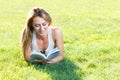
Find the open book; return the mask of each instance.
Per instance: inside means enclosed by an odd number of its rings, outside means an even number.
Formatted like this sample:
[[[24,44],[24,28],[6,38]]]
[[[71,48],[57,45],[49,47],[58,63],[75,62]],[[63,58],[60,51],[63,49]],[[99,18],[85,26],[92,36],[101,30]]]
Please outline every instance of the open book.
[[[60,54],[60,50],[57,48],[54,49],[49,52],[51,53],[47,53],[47,56],[46,53],[44,54],[40,52],[34,51],[32,52],[30,57],[31,59],[31,61],[38,60],[49,60],[59,55]]]

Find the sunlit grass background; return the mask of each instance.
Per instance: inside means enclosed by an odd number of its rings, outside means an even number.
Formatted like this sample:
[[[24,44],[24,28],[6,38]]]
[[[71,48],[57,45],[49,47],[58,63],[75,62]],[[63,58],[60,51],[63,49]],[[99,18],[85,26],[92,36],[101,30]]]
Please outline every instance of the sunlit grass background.
[[[0,0],[1,5],[0,6],[0,80],[120,80],[120,4],[119,6],[120,0]],[[53,21],[52,25],[55,26],[59,27],[62,29],[64,36],[64,49],[65,47],[64,59],[62,62],[50,65],[29,64],[25,62],[22,54],[20,50],[20,35],[25,23],[26,18],[29,10],[30,9],[35,6],[39,6],[44,8],[51,14]]]

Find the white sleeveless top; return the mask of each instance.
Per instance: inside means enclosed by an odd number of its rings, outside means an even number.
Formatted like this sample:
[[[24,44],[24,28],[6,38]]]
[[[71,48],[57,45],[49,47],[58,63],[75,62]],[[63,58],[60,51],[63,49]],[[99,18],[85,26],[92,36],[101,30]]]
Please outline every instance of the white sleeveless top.
[[[50,27],[48,27],[48,46],[46,50],[45,51],[45,55],[47,55],[47,53],[48,53],[55,48],[55,44],[53,40],[52,33],[52,28]],[[33,31],[32,44],[32,50],[34,50],[38,52],[42,51],[38,48],[37,44],[36,40],[37,42],[36,37],[36,33],[37,32]]]

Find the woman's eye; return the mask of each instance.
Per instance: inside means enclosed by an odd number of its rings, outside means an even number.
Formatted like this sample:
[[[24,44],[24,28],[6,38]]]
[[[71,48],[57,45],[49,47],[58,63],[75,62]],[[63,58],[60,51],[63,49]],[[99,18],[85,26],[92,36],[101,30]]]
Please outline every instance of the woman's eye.
[[[35,25],[35,27],[38,27],[38,25]]]
[[[38,27],[41,26],[39,25],[41,24],[37,24],[33,26]]]
[[[43,26],[46,26],[46,23],[42,23]]]

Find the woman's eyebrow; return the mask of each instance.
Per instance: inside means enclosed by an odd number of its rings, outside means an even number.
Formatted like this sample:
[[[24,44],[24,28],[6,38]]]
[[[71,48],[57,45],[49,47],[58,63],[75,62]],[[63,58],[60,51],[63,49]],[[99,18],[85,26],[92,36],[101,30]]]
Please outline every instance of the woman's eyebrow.
[[[40,23],[33,23],[33,25],[40,25]]]

